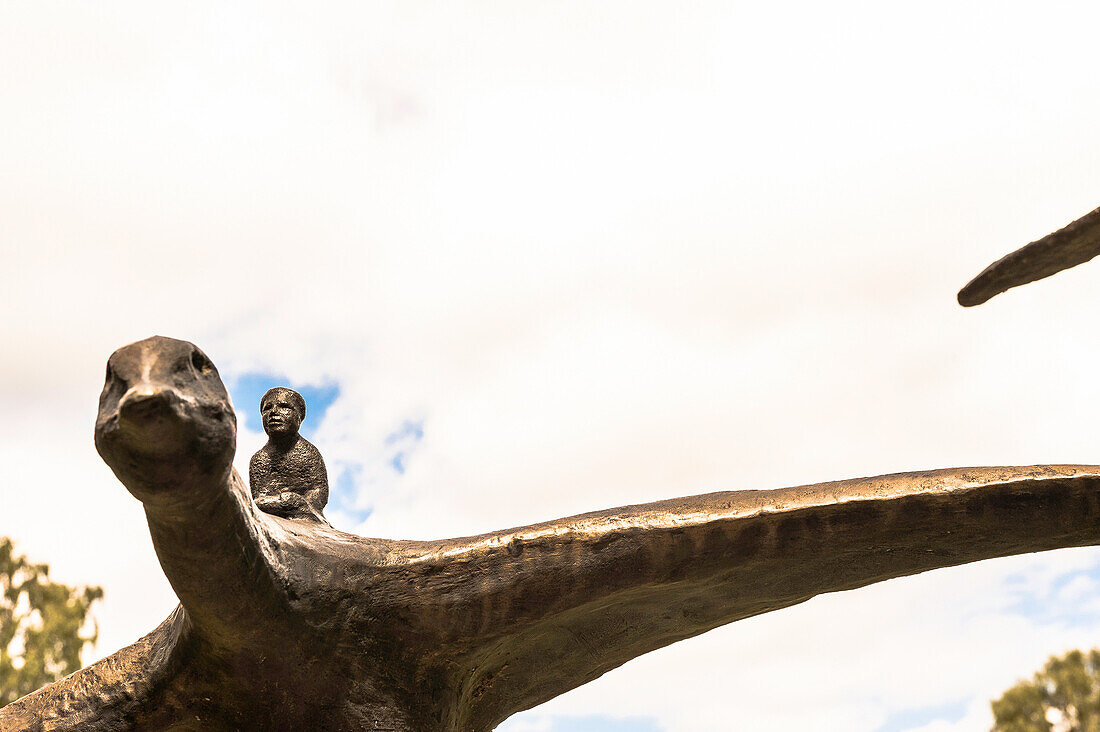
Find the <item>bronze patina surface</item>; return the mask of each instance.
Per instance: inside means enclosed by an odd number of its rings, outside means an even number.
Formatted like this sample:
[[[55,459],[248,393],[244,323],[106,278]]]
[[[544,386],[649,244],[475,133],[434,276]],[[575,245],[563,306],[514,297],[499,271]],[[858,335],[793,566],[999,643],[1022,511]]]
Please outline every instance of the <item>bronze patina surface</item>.
[[[258,507],[265,512],[286,517],[324,521],[323,510],[328,501],[329,491],[326,467],[319,450],[298,433],[306,413],[305,399],[297,392],[285,387],[276,387],[268,391],[261,399],[260,410],[263,428],[269,437],[267,444],[252,456],[249,466],[249,474],[251,494]]]
[[[436,541],[379,540],[350,535],[311,518],[289,518],[261,511],[231,464],[235,448],[235,418],[225,389],[210,359],[188,342],[153,336],[112,354],[95,431],[97,449],[121,481],[144,505],[156,553],[181,604],[159,628],[127,648],[1,710],[0,730],[376,730],[476,732],[598,677],[639,655],[736,620],[798,604],[820,593],[852,589],[888,579],[994,557],[1100,543],[1100,465],[964,468],[856,479],[768,491],[722,492],[613,509],[476,536]]]
[[[1100,207],[1059,230],[1026,245],[990,265],[962,289],[958,294],[958,302],[965,307],[978,305],[1009,289],[1051,276],[1061,271],[1089,261],[1100,253]]]

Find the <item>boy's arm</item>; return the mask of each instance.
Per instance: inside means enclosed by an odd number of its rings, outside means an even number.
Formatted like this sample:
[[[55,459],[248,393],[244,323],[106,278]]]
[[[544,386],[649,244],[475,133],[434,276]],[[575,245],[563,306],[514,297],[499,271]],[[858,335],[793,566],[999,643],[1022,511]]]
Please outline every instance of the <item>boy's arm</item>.
[[[311,445],[314,453],[310,472],[309,488],[305,493],[305,497],[308,504],[317,514],[321,514],[329,499],[329,486],[326,467],[323,458],[318,450]]]
[[[259,501],[260,487],[260,474],[267,474],[267,467],[265,457],[261,449],[251,457],[249,464],[249,481],[250,491],[254,501]]]
[[[255,503],[260,510],[271,514],[293,518],[300,518],[302,513],[307,509],[306,501],[300,494],[289,491],[284,491],[278,494],[261,496],[255,499]]]

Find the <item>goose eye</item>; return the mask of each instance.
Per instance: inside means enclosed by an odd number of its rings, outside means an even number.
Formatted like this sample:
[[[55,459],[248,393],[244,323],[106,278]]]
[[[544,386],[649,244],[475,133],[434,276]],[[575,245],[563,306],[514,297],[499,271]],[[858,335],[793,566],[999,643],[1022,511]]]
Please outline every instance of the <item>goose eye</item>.
[[[202,374],[206,374],[210,371],[212,366],[209,360],[197,350],[192,352],[191,357],[191,361],[192,365],[196,371]]]

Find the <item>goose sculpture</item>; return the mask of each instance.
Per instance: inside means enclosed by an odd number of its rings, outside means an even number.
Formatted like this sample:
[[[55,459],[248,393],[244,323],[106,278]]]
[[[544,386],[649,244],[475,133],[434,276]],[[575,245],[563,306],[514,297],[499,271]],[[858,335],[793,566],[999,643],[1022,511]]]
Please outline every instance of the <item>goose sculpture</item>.
[[[738,620],[795,605],[818,595],[983,559],[1100,543],[1100,466],[1075,465],[963,468],[896,474],[764,491],[721,492],[610,509],[474,536],[433,541],[371,539],[349,534],[312,518],[262,512],[233,466],[237,423],[225,388],[212,361],[193,343],[157,336],[121,348],[110,357],[95,430],[96,449],[130,493],[143,504],[156,554],[180,604],[161,625],[136,643],[0,710],[0,729],[102,732],[129,730],[384,730],[406,732],[487,732],[509,717],[586,683],[643,654]],[[959,293],[961,304],[975,305],[1004,290],[1085,261],[1100,251],[1100,209],[994,264]]]

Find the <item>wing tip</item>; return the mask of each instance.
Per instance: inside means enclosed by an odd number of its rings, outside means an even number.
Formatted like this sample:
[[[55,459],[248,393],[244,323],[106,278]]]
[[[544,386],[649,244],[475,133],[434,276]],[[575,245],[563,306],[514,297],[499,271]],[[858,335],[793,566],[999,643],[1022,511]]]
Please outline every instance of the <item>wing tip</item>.
[[[976,281],[972,281],[958,292],[957,296],[957,300],[960,306],[968,308],[983,304],[993,297],[996,293],[991,294],[984,292]]]
[[[1062,228],[1026,245],[994,262],[959,291],[957,298],[962,307],[972,307],[983,303],[1006,290],[1049,277],[1059,272],[1087,262],[1100,254],[1100,208],[1096,208]]]

